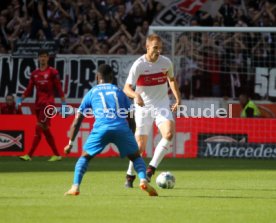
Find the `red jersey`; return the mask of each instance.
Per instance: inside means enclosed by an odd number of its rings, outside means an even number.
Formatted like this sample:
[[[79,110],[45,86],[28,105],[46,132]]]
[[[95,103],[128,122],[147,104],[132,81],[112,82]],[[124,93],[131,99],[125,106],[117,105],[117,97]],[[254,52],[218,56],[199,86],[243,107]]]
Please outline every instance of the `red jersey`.
[[[24,97],[28,97],[31,93],[35,85],[36,89],[36,100],[35,102],[37,107],[44,106],[50,104],[54,104],[55,92],[56,88],[58,92],[60,97],[64,97],[64,93],[62,89],[61,84],[59,77],[58,71],[54,68],[49,66],[49,67],[42,71],[39,69],[34,70],[31,74],[30,80],[28,85],[27,88],[24,93],[23,92]]]
[[[4,104],[1,108],[0,110],[0,114],[22,114],[22,112],[20,108],[16,109],[15,103],[11,105]]]

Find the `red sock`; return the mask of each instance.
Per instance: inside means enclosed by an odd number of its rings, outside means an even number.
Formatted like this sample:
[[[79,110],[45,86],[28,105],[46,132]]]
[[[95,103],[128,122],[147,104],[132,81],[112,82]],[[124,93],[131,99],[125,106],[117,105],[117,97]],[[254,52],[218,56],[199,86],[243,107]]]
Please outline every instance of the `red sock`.
[[[28,154],[31,158],[38,145],[41,139],[42,128],[38,125],[37,124],[35,131],[35,133],[31,148]]]
[[[46,140],[51,148],[53,152],[56,156],[60,156],[58,151],[53,137],[51,133],[49,128],[48,128],[43,131],[43,132],[45,136]]]

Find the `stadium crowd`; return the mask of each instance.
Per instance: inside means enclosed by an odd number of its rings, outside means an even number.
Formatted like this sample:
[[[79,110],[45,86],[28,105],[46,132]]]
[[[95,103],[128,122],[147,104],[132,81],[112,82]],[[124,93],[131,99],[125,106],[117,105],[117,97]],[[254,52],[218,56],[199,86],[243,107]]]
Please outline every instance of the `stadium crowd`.
[[[127,0],[124,1],[120,0],[81,0],[77,1],[69,0],[47,0],[33,1],[27,1],[14,0],[5,4],[1,2],[2,8],[0,14],[0,23],[1,29],[0,34],[1,42],[0,53],[8,53],[13,49],[15,41],[27,39],[47,40],[56,40],[59,45],[59,53],[64,54],[137,54],[143,53],[143,48],[141,44],[145,43],[145,38],[150,24],[157,13],[162,8],[160,4],[152,0],[147,1],[137,0],[133,1]],[[39,10],[41,6],[44,15],[42,20]]]
[[[183,69],[178,74],[178,80],[180,87],[182,98],[190,98],[203,96],[222,97],[222,96],[237,99],[240,94],[245,93],[256,99],[258,96],[254,94],[255,80],[255,67],[276,67],[276,33],[260,32],[227,33],[211,32],[188,32],[179,35],[176,45],[176,55],[180,56],[185,55],[180,64]],[[267,0],[253,1],[238,1],[225,0],[219,9],[217,15],[212,17],[208,12],[199,11],[191,21],[191,26],[226,27],[276,27],[276,22],[275,18],[276,12],[276,1]],[[245,5],[240,3],[247,3]]]
[[[42,0],[2,0],[0,14],[0,53],[11,53],[15,46],[16,41],[29,39],[42,40],[55,40],[58,44],[60,54],[116,54],[120,55],[135,54],[139,55],[145,52],[144,45],[149,26],[164,7],[161,2],[153,0]],[[201,96],[229,96],[236,99],[245,86],[255,87],[248,76],[248,58],[252,66],[274,66],[276,59],[275,45],[276,41],[275,34],[270,33],[256,34],[240,34],[236,33],[220,35],[212,33],[194,33],[193,35],[185,34],[179,36],[175,47],[177,55],[185,56],[184,61],[183,72],[178,72],[178,78],[183,99]],[[276,25],[276,0],[224,0],[216,15],[212,15],[207,12],[199,10],[190,21],[189,26],[228,26],[245,27],[249,26],[272,27]],[[202,83],[211,83],[209,87],[202,88]],[[220,75],[227,72],[231,75]],[[247,91],[252,92],[251,88]]]
[[[152,0],[80,0],[76,1],[72,0],[32,0],[28,1],[20,0],[11,0],[13,1],[1,0],[0,23],[0,36],[1,40],[0,49],[0,53],[9,53],[13,48],[16,41],[30,38],[40,40],[52,39],[57,41],[60,47],[59,52],[63,54],[140,54],[144,52],[143,47],[148,28],[157,14],[164,6],[159,2]],[[249,0],[245,1],[237,0],[225,0],[223,5],[220,8],[216,16],[212,16],[206,12],[199,10],[190,22],[190,26],[275,26],[275,19],[276,5],[275,0]],[[188,46],[183,45],[177,48],[179,53],[183,53],[183,48]],[[39,1],[41,2],[43,15],[41,20]],[[178,43],[183,44],[184,39]],[[245,5],[241,4],[243,1]]]

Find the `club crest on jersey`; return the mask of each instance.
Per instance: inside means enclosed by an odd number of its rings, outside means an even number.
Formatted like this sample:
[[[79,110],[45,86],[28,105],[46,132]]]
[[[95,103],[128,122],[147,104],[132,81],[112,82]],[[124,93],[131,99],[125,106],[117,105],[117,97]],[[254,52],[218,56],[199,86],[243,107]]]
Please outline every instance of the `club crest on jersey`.
[[[44,74],[44,79],[47,79],[49,75],[50,74],[45,73],[47,74]]]

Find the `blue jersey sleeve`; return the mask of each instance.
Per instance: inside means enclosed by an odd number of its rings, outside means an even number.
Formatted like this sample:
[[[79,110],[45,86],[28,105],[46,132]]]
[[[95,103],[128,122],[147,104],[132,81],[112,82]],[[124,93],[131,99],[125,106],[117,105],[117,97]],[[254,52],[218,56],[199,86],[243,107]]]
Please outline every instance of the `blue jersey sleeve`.
[[[84,97],[82,101],[80,106],[79,107],[78,112],[82,113],[83,114],[87,112],[89,109],[91,112],[92,106],[92,93],[90,90]]]

